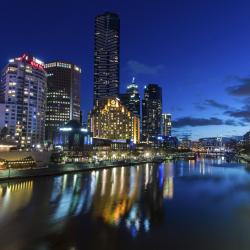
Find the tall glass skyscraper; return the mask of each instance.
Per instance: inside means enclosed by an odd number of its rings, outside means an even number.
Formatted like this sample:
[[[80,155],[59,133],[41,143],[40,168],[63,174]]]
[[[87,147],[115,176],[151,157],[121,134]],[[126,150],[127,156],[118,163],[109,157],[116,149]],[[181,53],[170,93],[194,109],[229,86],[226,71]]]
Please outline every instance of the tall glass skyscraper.
[[[20,57],[9,60],[9,62],[2,71],[0,94],[1,106],[4,112],[0,115],[3,116],[1,120],[2,122],[1,126],[5,126],[7,130],[7,134],[8,138],[16,142],[19,147],[34,147],[44,143],[45,114],[46,108],[47,82],[46,73],[44,69],[44,63],[30,55],[24,54]]]
[[[94,63],[94,105],[104,99],[111,97],[117,97],[119,94],[119,88],[120,66],[120,20],[118,15],[114,13],[107,12],[97,16],[95,20],[95,40]]]
[[[127,88],[126,93],[120,94],[120,98],[122,102],[127,108],[128,110],[138,117],[140,117],[140,98],[138,86],[139,85],[135,84],[134,79],[133,79],[132,83],[127,86]]]
[[[162,136],[171,136],[172,123],[171,120],[171,114],[167,114],[166,113],[162,114]]]
[[[47,72],[48,89],[47,100],[46,123],[46,141],[49,143],[56,143],[55,139],[57,136],[59,128],[70,120],[75,120],[80,122],[80,93],[81,71],[80,67],[70,63],[59,61],[56,61],[45,64],[45,68]]]
[[[161,135],[161,129],[162,107],[162,89],[156,84],[150,84],[147,86],[145,86],[144,91],[144,97],[142,103],[142,137],[144,141],[150,141],[157,137],[157,136]]]

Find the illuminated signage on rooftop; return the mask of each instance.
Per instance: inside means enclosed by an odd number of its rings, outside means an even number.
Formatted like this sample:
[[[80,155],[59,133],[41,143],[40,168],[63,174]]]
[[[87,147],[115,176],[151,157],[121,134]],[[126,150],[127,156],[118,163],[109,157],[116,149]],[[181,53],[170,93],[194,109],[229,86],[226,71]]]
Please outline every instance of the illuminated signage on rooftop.
[[[17,58],[16,59],[16,60],[28,63],[33,67],[37,69],[43,70],[44,68],[44,63],[36,58],[34,57],[28,56],[30,55],[23,54],[21,57]],[[12,60],[9,61],[12,62]]]

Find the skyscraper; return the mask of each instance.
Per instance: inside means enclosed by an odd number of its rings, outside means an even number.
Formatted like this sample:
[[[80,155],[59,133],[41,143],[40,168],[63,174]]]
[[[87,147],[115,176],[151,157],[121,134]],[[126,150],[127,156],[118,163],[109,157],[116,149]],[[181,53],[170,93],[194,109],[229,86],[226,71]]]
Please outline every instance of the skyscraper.
[[[53,143],[57,135],[59,127],[66,123],[70,120],[76,120],[80,123],[80,95],[81,69],[77,66],[73,64],[60,61],[56,61],[45,64],[45,68],[47,72],[48,80],[47,108],[46,115],[46,142]]]
[[[0,114],[4,116],[3,122],[6,128],[9,138],[15,140],[19,147],[29,147],[36,146],[44,143],[45,114],[46,106],[47,83],[46,74],[43,62],[30,55],[23,54],[21,57],[9,60],[9,62],[2,71],[1,84],[0,99],[5,109],[5,113]]]
[[[126,93],[120,94],[120,98],[122,102],[127,108],[127,109],[135,115],[139,117],[140,117],[140,97],[138,87],[139,86],[135,84],[134,79],[133,79],[132,83],[127,86],[127,88]]]
[[[164,114],[166,113],[162,114],[162,136],[171,136],[172,123],[171,120],[171,114]]]
[[[144,91],[144,98],[142,102],[142,136],[144,141],[150,141],[155,138],[159,135],[161,134],[161,127],[162,105],[162,89],[156,84],[150,84],[147,86],[145,86]]]
[[[117,97],[119,94],[119,87],[120,65],[120,20],[118,15],[114,13],[107,12],[97,16],[95,20],[95,40],[94,63],[94,105],[104,99],[111,97]]]

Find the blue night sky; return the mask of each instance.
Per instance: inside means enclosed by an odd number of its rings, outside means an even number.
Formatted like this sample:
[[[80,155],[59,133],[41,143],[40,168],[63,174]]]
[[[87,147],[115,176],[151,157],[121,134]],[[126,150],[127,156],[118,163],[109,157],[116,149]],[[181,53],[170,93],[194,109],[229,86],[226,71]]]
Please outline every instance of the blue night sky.
[[[121,92],[135,75],[142,96],[143,86],[149,83],[158,83],[163,89],[163,111],[172,113],[175,126],[175,134],[179,136],[189,135],[193,138],[212,136],[221,136],[242,135],[250,129],[250,12],[250,2],[241,0],[142,0],[89,0],[45,0],[41,1],[21,0],[12,0],[1,3],[0,25],[1,29],[0,64],[1,69],[7,62],[9,58],[16,57],[25,52],[29,52],[45,62],[58,59],[69,61],[81,66],[83,71],[81,104],[85,115],[91,109],[93,95],[94,19],[96,15],[106,11],[116,12],[120,15],[121,23]]]

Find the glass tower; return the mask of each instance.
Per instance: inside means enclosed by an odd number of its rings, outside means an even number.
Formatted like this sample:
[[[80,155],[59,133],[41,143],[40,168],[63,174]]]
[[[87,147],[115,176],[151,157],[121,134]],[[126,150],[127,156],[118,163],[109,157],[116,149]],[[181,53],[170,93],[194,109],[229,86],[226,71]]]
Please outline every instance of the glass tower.
[[[142,139],[145,141],[150,141],[152,140],[161,134],[161,129],[162,107],[162,89],[156,84],[150,84],[147,86],[145,86],[144,91],[144,97],[142,103]]]
[[[122,102],[127,108],[127,109],[135,115],[139,117],[140,117],[140,97],[139,92],[138,85],[134,83],[134,78],[132,82],[132,83],[127,86],[127,88],[126,93],[120,94],[120,98]]]
[[[117,97],[119,94],[119,87],[120,65],[120,20],[118,14],[112,13],[107,12],[97,16],[95,20],[95,40],[94,63],[94,105],[104,99],[111,97]]]
[[[66,123],[70,120],[75,120],[80,122],[80,93],[81,71],[80,67],[70,63],[59,61],[56,61],[45,64],[45,68],[47,72],[48,82],[47,106],[46,117],[46,127],[45,131],[46,137],[46,141],[49,143],[53,143],[57,135],[59,127]]]

